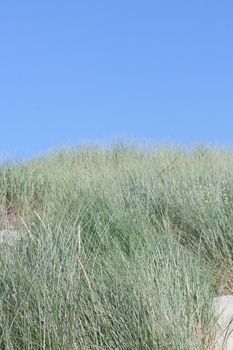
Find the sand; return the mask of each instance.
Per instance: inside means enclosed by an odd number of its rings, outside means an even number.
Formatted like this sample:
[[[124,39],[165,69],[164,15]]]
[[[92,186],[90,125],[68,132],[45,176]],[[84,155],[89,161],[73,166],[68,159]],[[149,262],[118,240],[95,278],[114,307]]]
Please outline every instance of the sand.
[[[233,296],[231,295],[224,295],[226,296],[222,296],[215,298],[214,302],[218,319],[217,329],[216,334],[216,346],[217,346],[216,350],[233,350]]]

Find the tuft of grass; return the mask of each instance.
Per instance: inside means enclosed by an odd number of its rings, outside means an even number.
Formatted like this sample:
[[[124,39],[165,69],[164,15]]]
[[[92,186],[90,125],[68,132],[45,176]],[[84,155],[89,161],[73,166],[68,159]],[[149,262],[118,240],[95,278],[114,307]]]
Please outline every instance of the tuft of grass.
[[[84,147],[72,150],[57,151],[45,157],[21,164],[5,163],[0,168],[0,222],[1,228],[19,230],[23,238],[12,245],[0,244],[0,350],[56,350],[60,349],[79,350],[142,350],[197,350],[214,348],[215,317],[213,307],[213,297],[222,293],[232,293],[233,268],[232,239],[233,219],[233,159],[231,151],[203,148],[199,147],[189,152],[179,149],[162,148],[158,149],[136,147],[120,144],[108,149],[97,147]]]

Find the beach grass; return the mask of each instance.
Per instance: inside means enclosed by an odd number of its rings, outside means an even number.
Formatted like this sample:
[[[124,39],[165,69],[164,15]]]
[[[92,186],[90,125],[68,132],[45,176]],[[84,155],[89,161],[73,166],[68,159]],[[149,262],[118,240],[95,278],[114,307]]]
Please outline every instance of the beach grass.
[[[189,350],[214,349],[215,318],[212,299],[220,294],[232,294],[233,280],[233,151],[198,147],[188,151],[180,148],[131,146],[119,144],[107,149],[99,146],[56,151],[46,156],[21,163],[6,162],[0,166],[0,225],[2,230],[18,230],[23,238],[11,245],[0,243],[0,349],[5,350],[150,350]]]

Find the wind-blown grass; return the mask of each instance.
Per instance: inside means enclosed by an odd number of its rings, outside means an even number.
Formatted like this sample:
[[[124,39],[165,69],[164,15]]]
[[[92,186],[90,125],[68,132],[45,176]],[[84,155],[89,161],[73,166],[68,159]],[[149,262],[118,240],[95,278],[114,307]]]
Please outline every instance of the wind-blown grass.
[[[214,323],[213,297],[224,292],[231,293],[233,270],[233,234],[233,161],[232,152],[207,149],[196,149],[191,152],[167,149],[154,150],[121,146],[106,150],[96,147],[67,151],[56,152],[46,157],[21,164],[5,164],[0,167],[0,201],[1,213],[7,212],[4,226],[13,226],[22,233],[23,239],[12,246],[0,244],[0,349],[7,350],[51,350],[63,349],[72,350],[125,350],[135,349],[182,350],[213,349]]]

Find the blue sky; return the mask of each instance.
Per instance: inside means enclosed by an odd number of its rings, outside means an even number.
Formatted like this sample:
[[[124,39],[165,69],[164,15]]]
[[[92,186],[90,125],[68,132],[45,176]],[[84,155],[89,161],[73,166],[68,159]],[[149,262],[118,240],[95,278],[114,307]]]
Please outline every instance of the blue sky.
[[[65,0],[15,1],[9,0],[0,2],[0,120],[1,124],[0,153],[22,156],[29,156],[53,149],[61,145],[74,145],[84,141],[105,142],[113,139],[125,137],[142,142],[147,141],[158,143],[166,142],[187,145],[199,143],[212,143],[222,145],[232,145],[233,117],[233,1],[197,0],[193,1],[165,0],[84,0]]]

